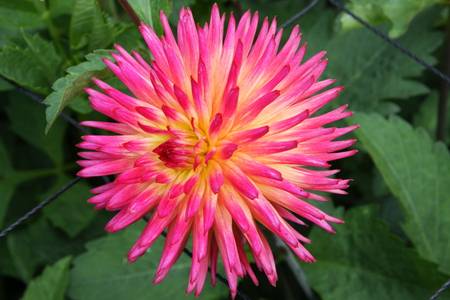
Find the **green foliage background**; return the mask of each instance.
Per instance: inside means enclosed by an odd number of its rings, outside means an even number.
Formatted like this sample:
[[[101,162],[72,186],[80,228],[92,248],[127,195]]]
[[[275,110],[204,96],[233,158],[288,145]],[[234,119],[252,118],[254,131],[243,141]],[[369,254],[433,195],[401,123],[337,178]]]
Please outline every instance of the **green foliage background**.
[[[356,113],[346,123],[362,125],[356,132],[358,155],[334,163],[333,167],[341,170],[340,177],[354,179],[346,196],[331,196],[333,202],[313,204],[346,222],[335,226],[337,234],[331,235],[318,227],[300,228],[313,242],[307,247],[318,261],[310,265],[293,259],[272,240],[280,278],[277,287],[271,287],[260,273],[260,287],[255,287],[245,278],[238,287],[253,299],[429,299],[450,276],[450,180],[449,133],[445,142],[435,142],[440,79],[422,66],[361,26],[345,13],[322,1],[317,7],[297,21],[308,45],[307,57],[326,49],[329,62],[323,78],[338,78],[337,84],[347,87],[327,109],[346,104]],[[92,86],[91,78],[96,77],[118,84],[100,58],[110,55],[114,42],[151,59],[139,32],[115,0],[0,0],[0,75],[45,99],[47,109],[0,78],[0,229],[4,229],[73,179],[78,169],[75,143],[79,142],[81,133],[58,116],[63,111],[78,121],[105,119],[90,108],[83,87]],[[102,183],[97,179],[80,181],[35,216],[0,240],[0,299],[52,300],[73,299],[192,299],[193,295],[185,296],[190,264],[189,257],[183,255],[163,283],[153,286],[152,282],[163,243],[163,236],[141,260],[129,265],[124,257],[145,224],[141,221],[118,233],[106,234],[102,229],[113,214],[103,211],[95,211],[85,202],[90,196],[89,189]],[[444,42],[446,36],[445,27],[449,20],[449,4],[441,1],[397,0],[391,1],[352,0],[344,2],[348,8],[393,38],[430,64],[442,69],[446,53]],[[237,16],[248,9],[283,23],[307,5],[308,1],[286,0],[186,0],[170,2],[163,0],[130,0],[129,2],[142,20],[161,32],[158,16],[160,10],[171,13],[169,19],[173,26],[177,21],[177,13],[182,6],[190,6],[199,24],[208,21],[211,5],[217,1],[223,12],[234,11]],[[207,283],[200,299],[229,299],[229,289],[220,282],[214,287]],[[450,291],[446,291],[438,299],[450,299]],[[298,277],[299,269],[303,269],[306,280]],[[305,283],[315,292],[311,297]]]

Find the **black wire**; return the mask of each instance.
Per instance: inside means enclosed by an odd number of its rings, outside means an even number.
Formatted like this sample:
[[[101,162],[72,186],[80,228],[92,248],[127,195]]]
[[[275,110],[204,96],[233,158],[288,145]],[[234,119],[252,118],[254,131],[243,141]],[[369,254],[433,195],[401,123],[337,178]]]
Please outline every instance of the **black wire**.
[[[438,298],[446,289],[450,287],[450,278],[436,293],[428,300],[434,300]]]
[[[64,186],[59,190],[26,214],[0,233],[0,238],[4,237],[18,226],[38,212],[48,204],[50,203],[59,196],[83,178],[78,176],[77,177]]]
[[[369,24],[354,14],[349,10],[336,1],[334,0],[327,0],[334,6],[351,16],[356,20],[367,28],[381,37],[402,52],[409,56],[417,62],[419,63],[448,83],[450,84],[450,77],[449,77],[420,58],[400,44],[394,40],[390,38],[384,33],[379,30],[373,26]]]
[[[307,7],[295,15],[287,21],[281,25],[277,28],[277,31],[281,29],[285,28],[292,24],[297,20],[314,8],[321,0],[314,0],[314,1],[310,3]]]

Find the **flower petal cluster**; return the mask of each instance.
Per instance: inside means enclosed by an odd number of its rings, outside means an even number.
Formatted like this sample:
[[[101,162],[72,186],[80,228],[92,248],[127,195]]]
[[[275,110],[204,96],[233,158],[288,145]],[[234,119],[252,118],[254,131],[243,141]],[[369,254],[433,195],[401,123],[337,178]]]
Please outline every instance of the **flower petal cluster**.
[[[323,126],[351,115],[344,106],[322,115],[315,115],[316,111],[336,97],[342,88],[336,87],[317,93],[335,81],[318,79],[327,64],[323,51],[302,63],[306,48],[300,45],[301,37],[298,26],[293,29],[287,42],[280,48],[282,30],[277,32],[275,21],[264,20],[258,34],[258,14],[245,13],[237,25],[232,13],[225,29],[225,18],[214,5],[210,21],[202,27],[196,25],[190,9],[181,9],[176,39],[165,15],[160,14],[165,35],[159,38],[149,26],[142,24],[140,30],[154,58],[149,64],[136,52],[130,54],[117,45],[117,53],[112,53],[115,63],[105,59],[105,63],[129,89],[134,97],[121,92],[98,79],[93,79],[102,92],[86,88],[93,108],[117,122],[84,121],[80,124],[110,131],[118,135],[86,135],[78,147],[88,150],[78,154],[85,159],[78,162],[83,168],[77,175],[88,177],[118,174],[114,181],[91,190],[96,195],[87,202],[94,203],[96,209],[119,211],[106,226],[106,231],[115,232],[148,215],[152,216],[127,257],[131,263],[145,253],[162,232],[167,229],[165,245],[155,278],[155,283],[162,281],[182,252],[188,240],[192,239],[192,265],[187,291],[200,295],[210,265],[214,284],[219,253],[224,265],[233,297],[237,294],[237,277],[248,275],[258,284],[247,257],[245,247],[250,251],[257,267],[265,273],[273,285],[277,279],[274,258],[262,227],[281,237],[302,261],[313,262],[314,258],[302,245],[311,241],[292,228],[292,223],[304,224],[300,217],[309,220],[330,232],[334,232],[328,222],[344,222],[326,214],[304,200],[327,200],[314,191],[343,194],[349,180],[329,178],[339,170],[327,170],[330,161],[354,155],[355,150],[339,151],[353,144],[354,140],[334,140],[357,127],[336,128]]]

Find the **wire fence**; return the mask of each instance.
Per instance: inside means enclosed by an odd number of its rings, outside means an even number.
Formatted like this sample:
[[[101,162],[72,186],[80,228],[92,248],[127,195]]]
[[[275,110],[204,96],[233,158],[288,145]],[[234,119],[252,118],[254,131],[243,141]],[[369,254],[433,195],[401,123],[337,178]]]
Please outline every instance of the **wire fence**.
[[[373,33],[386,41],[397,49],[411,58],[442,79],[445,83],[447,90],[450,83],[450,77],[442,72],[438,69],[432,66],[400,44],[373,26],[361,19],[335,0],[325,0],[339,10],[348,14]],[[28,219],[37,213],[82,179],[78,176],[38,205],[4,230],[0,232],[0,238],[4,237]],[[306,7],[280,26],[278,29],[283,29],[293,24],[299,19],[310,11],[319,4],[323,0],[314,0]],[[0,75],[1,78],[12,85],[27,96],[41,104],[46,105],[41,98],[14,82]],[[91,133],[76,121],[65,113],[59,115],[86,135]],[[436,300],[446,289],[450,288],[450,278],[434,295],[430,297],[430,300]],[[238,289],[236,294],[245,300],[251,300],[245,293]],[[216,273],[216,277],[223,283],[228,286],[228,280],[220,274]],[[183,252],[187,255],[192,258],[192,253],[189,249],[184,248]],[[104,182],[109,182],[108,177],[103,177]],[[148,222],[149,218],[145,217],[143,219]],[[164,232],[161,234],[166,238],[166,233]],[[207,271],[211,272],[210,267]]]

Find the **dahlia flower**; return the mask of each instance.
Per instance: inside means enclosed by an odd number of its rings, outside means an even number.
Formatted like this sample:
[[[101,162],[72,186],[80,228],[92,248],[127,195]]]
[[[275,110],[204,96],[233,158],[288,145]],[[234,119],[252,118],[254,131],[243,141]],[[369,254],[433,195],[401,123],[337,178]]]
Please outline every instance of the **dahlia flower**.
[[[94,208],[120,211],[105,227],[110,233],[119,230],[147,215],[152,215],[141,235],[126,257],[132,263],[147,250],[163,231],[167,229],[165,245],[154,282],[161,282],[181,254],[188,240],[192,238],[192,264],[186,293],[194,290],[197,297],[201,292],[210,265],[214,285],[219,252],[227,275],[232,296],[236,295],[238,277],[247,275],[258,284],[243,247],[248,247],[258,268],[264,272],[273,285],[277,278],[273,254],[261,227],[266,228],[281,238],[302,261],[313,262],[314,258],[302,245],[311,241],[294,230],[291,222],[302,224],[301,216],[330,232],[334,232],[328,222],[343,223],[338,219],[330,216],[301,199],[327,200],[313,191],[321,191],[343,194],[349,180],[329,178],[339,170],[316,170],[331,167],[327,162],[353,155],[355,150],[336,152],[353,144],[354,140],[332,141],[357,127],[353,126],[344,128],[322,127],[327,124],[351,115],[344,106],[322,115],[313,115],[317,110],[336,97],[343,88],[337,87],[317,93],[335,81],[329,79],[317,81],[327,64],[323,51],[301,64],[306,48],[300,41],[299,26],[295,27],[286,43],[279,49],[282,31],[276,31],[276,22],[265,19],[257,35],[258,14],[245,13],[237,25],[232,13],[225,30],[225,18],[214,5],[209,23],[201,27],[196,24],[190,9],[182,9],[175,39],[164,12],[160,15],[165,35],[159,38],[148,25],[142,24],[140,29],[154,59],[149,63],[134,51],[131,56],[121,46],[116,46],[118,54],[112,53],[115,63],[105,59],[105,63],[129,89],[134,97],[121,92],[98,79],[93,81],[104,93],[87,88],[92,108],[117,122],[84,121],[80,124],[114,132],[119,135],[86,135],[78,146],[89,151],[78,153],[84,160],[78,162],[83,168],[77,175],[87,177],[118,174],[114,181],[93,189],[95,196],[87,201],[96,204]]]

